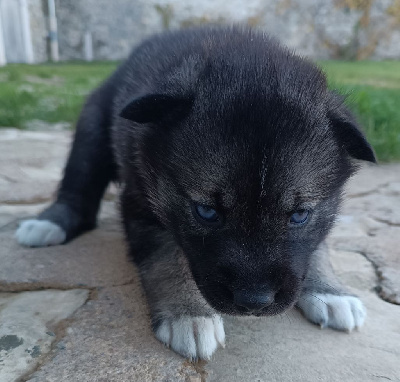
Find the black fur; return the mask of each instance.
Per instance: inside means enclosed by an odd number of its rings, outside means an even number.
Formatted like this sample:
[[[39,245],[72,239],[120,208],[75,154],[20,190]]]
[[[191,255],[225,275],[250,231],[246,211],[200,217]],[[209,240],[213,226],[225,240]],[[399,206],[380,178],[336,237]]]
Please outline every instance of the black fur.
[[[314,255],[331,228],[339,205],[342,187],[355,169],[353,158],[375,162],[375,156],[352,116],[338,96],[328,91],[324,75],[315,65],[295,55],[264,34],[245,28],[198,28],[155,36],[144,42],[89,99],[82,111],[73,145],[56,203],[39,216],[59,224],[67,233],[68,240],[94,225],[101,198],[108,182],[118,179],[121,184],[121,212],[131,255],[139,266],[156,326],[163,317],[183,314],[210,315],[213,310],[188,303],[178,306],[192,292],[183,290],[175,291],[173,277],[183,285],[176,263],[181,256],[187,261],[196,284],[207,302],[217,311],[234,314],[247,314],[247,309],[234,303],[234,294],[239,292],[251,296],[273,294],[274,302],[256,314],[277,314],[293,305],[304,288],[326,290],[326,286],[313,284],[307,274],[323,278]],[[212,206],[222,214],[224,221],[219,227],[202,226],[192,215],[192,202]],[[289,217],[298,209],[311,210],[309,222],[301,227],[290,226]],[[168,276],[158,269],[161,263],[172,270]],[[162,298],[158,288],[172,291]]]

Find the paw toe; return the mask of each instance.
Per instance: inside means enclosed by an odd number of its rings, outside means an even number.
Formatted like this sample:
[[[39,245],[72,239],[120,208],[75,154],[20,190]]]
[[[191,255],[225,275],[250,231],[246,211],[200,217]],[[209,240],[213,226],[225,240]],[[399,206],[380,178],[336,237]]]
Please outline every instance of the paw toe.
[[[354,301],[351,305],[351,309],[353,314],[354,320],[354,324],[357,329],[363,326],[366,316],[366,310],[362,302],[357,298],[353,297]]]
[[[190,319],[182,318],[181,319],[172,321],[172,336],[170,344],[173,349],[180,354],[187,358],[191,359],[196,358],[196,345],[193,328],[193,324]]]
[[[225,334],[222,317],[218,315],[216,315],[212,318],[214,325],[214,331],[215,337],[218,343],[221,347],[225,347]]]
[[[215,335],[214,325],[213,321],[208,318],[200,317],[195,320],[194,325],[194,332],[197,342],[197,352],[198,358],[204,359],[208,360],[217,348],[218,344]]]

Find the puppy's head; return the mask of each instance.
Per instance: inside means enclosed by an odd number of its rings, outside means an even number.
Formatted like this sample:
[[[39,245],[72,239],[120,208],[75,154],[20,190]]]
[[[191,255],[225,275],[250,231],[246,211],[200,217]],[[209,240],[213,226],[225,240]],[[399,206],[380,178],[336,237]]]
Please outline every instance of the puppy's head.
[[[198,64],[185,93],[173,92],[147,95],[135,99],[124,108],[122,116],[138,123],[137,128],[143,128],[138,149],[140,158],[145,191],[154,214],[180,245],[187,257],[195,280],[202,294],[213,307],[224,313],[268,315],[280,313],[294,304],[298,298],[313,254],[332,226],[339,204],[342,186],[355,169],[353,159],[375,161],[373,151],[359,130],[354,119],[338,97],[327,90],[324,76],[315,66],[276,46],[269,52],[259,53],[260,47],[244,59],[239,53],[227,58],[222,52],[211,60]]]

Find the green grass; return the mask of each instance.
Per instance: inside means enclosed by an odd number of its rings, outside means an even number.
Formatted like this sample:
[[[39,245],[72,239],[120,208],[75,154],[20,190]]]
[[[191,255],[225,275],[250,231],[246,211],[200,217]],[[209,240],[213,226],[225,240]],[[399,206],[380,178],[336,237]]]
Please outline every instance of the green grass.
[[[331,87],[348,96],[347,103],[356,114],[369,141],[374,148],[380,162],[400,161],[400,62],[393,61],[383,62],[346,62],[328,61],[319,63],[326,73]]]
[[[28,121],[35,120],[41,120],[51,123],[63,121],[74,124],[87,94],[114,70],[117,64],[108,62],[95,63],[75,63],[28,65],[10,65],[0,68],[0,126],[12,126],[20,128],[25,128]],[[400,62],[348,62],[326,61],[319,63],[327,74],[330,87],[349,95],[348,103],[357,115],[369,140],[372,144],[380,161],[400,161]]]
[[[50,123],[64,121],[73,124],[76,120],[83,103],[89,92],[94,88],[115,69],[117,63],[98,63],[92,64],[80,63],[64,64],[25,65],[19,64],[10,65],[0,68],[0,126],[9,126],[24,128],[27,122],[35,119],[45,121]]]

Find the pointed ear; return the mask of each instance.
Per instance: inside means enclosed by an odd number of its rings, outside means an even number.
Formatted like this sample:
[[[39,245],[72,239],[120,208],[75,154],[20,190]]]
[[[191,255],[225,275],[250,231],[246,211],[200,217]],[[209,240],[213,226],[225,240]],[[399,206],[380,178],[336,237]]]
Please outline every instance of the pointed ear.
[[[145,123],[158,122],[167,118],[171,118],[181,116],[189,111],[192,103],[192,99],[164,94],[149,94],[141,97],[135,98],[125,105],[119,115],[123,118],[139,123]]]
[[[346,150],[350,156],[356,159],[363,160],[375,163],[377,162],[374,152],[371,146],[367,141],[358,124],[355,117],[345,105],[343,97],[335,93],[331,93],[332,96],[331,101],[330,109],[328,112],[328,118],[330,119],[333,130],[339,142]]]

